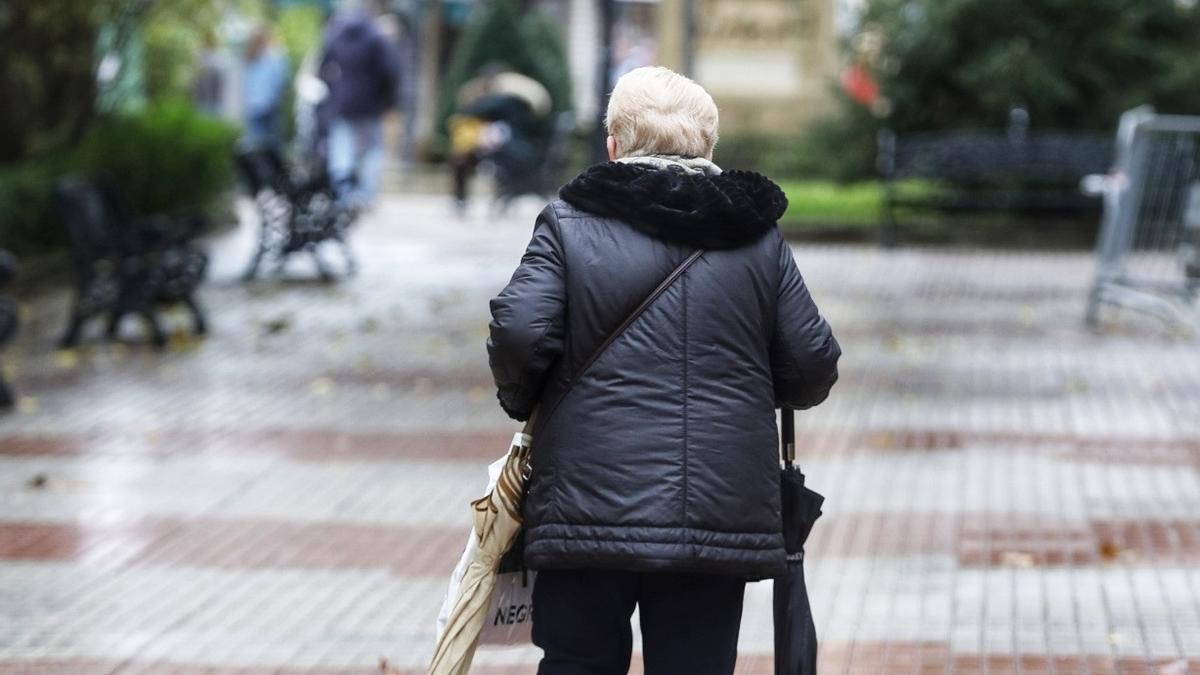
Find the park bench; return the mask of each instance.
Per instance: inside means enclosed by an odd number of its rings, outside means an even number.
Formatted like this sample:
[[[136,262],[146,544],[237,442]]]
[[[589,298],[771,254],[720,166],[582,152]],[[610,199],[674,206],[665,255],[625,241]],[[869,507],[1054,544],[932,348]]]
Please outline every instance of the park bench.
[[[881,240],[887,247],[898,243],[897,208],[932,210],[949,213],[978,212],[1011,212],[1026,217],[1067,217],[1099,213],[1100,200],[1081,191],[1080,182],[1086,175],[1107,173],[1113,160],[1113,140],[1106,135],[1055,131],[1028,131],[1028,114],[1014,109],[1007,132],[955,131],[898,134],[886,129],[878,134],[877,168],[885,183]],[[909,179],[932,181],[935,185],[908,191],[899,182]]]
[[[275,258],[275,273],[280,274],[290,255],[306,250],[313,259],[322,278],[328,279],[334,276],[318,254],[318,245],[328,242],[338,243],[342,251],[348,276],[355,273],[357,265],[347,241],[348,230],[358,216],[355,208],[338,203],[333,185],[324,171],[318,170],[308,177],[301,178],[288,164],[279,150],[272,147],[241,147],[235,156],[239,174],[247,191],[254,200],[259,214],[259,236],[256,250],[243,276],[244,281],[254,279],[265,257],[269,254]]]
[[[12,338],[16,331],[18,316],[17,303],[12,298],[0,295],[0,350]],[[0,289],[11,282],[15,274],[16,263],[14,258],[8,251],[0,250]],[[15,400],[11,387],[6,382],[3,369],[0,369],[0,410],[11,408]]]
[[[204,221],[197,215],[171,217],[160,215],[144,218],[135,216],[117,187],[110,181],[65,177],[56,182],[53,199],[54,209],[67,229],[74,279],[74,300],[67,329],[60,342],[64,348],[77,345],[83,325],[93,317],[108,316],[107,337],[117,338],[121,319],[131,313],[142,317],[148,325],[152,342],[159,347],[166,345],[167,339],[159,320],[159,308],[165,305],[182,304],[191,311],[196,334],[206,333],[205,318],[194,297],[194,291],[203,279],[208,261],[206,255],[192,244]]]

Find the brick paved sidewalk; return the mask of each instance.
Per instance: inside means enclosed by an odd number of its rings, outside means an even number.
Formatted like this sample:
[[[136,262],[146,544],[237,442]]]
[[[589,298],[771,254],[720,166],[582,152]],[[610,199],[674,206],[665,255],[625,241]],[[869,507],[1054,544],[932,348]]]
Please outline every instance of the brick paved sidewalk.
[[[488,298],[502,286],[521,253],[537,206],[525,203],[507,217],[456,222],[440,198],[392,197],[354,235],[364,264],[360,277],[330,287],[301,279],[312,272],[297,262],[293,281],[243,285],[235,279],[250,250],[249,231],[236,232],[214,243],[214,278],[204,291],[214,334],[199,343],[180,339],[162,356],[143,347],[93,346],[74,354],[51,351],[66,310],[62,293],[40,298],[8,363],[22,399],[19,411],[0,419],[0,673],[285,675],[374,672],[381,657],[404,673],[420,673],[432,647],[434,615],[469,526],[467,503],[480,490],[486,463],[502,453],[514,428],[495,405],[484,350]],[[822,673],[1200,673],[1200,352],[1195,341],[1129,317],[1097,336],[1081,329],[1080,316],[1091,269],[1090,256],[804,247],[797,259],[845,347],[843,379],[826,405],[800,417],[804,469],[829,502],[810,546],[808,573],[822,644]],[[739,673],[771,673],[770,584],[748,590]],[[478,673],[533,673],[535,649],[481,652]]]

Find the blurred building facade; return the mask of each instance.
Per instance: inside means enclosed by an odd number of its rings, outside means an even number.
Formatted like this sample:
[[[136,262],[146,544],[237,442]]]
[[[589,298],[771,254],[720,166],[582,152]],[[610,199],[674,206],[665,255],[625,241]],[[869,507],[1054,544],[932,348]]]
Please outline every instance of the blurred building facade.
[[[613,0],[612,78],[640,65],[660,64],[692,76],[711,92],[721,109],[723,132],[753,131],[793,132],[832,106],[831,84],[838,74],[838,22],[852,0]],[[601,28],[603,0],[546,0],[565,20],[571,67],[576,85],[576,107],[582,119],[593,119],[597,101],[598,59],[602,57]]]
[[[816,116],[829,110],[833,102],[831,87],[839,68],[835,15],[840,3],[836,0],[661,0],[658,4],[659,63],[688,73],[710,91],[720,107],[722,132],[758,131],[780,133],[796,132]]]

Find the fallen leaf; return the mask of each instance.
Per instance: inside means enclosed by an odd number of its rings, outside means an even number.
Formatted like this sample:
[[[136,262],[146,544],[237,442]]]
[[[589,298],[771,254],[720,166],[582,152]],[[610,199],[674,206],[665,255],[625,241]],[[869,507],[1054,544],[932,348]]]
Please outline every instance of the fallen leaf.
[[[1102,540],[1099,546],[1099,552],[1102,559],[1111,562],[1117,560],[1124,551],[1121,547],[1111,540]]]
[[[80,356],[78,351],[74,349],[63,349],[55,352],[54,357],[54,362],[55,366],[61,369],[74,369],[80,364]]]
[[[188,331],[181,326],[172,332],[169,337],[168,346],[171,351],[178,352],[194,351],[200,345],[200,337]]]
[[[326,396],[334,392],[336,387],[334,382],[330,378],[324,377],[320,377],[313,380],[310,384],[310,392],[319,396]]]
[[[264,321],[262,325],[262,333],[265,335],[275,335],[289,330],[292,324],[292,320],[290,315],[282,315],[282,316]]]
[[[40,405],[39,399],[35,397],[25,396],[18,397],[17,406],[18,413],[27,414],[33,414],[39,411]]]
[[[1035,559],[1033,555],[1027,552],[1017,551],[1007,551],[1002,553],[1001,558],[1002,565],[1020,568],[1032,568],[1035,563]]]

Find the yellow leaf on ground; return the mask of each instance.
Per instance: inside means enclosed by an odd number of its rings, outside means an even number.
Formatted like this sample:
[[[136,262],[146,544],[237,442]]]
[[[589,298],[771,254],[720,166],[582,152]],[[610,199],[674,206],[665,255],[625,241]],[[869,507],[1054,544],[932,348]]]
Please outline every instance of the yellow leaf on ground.
[[[74,369],[80,364],[80,356],[78,351],[74,349],[63,349],[55,352],[54,357],[54,362],[55,366],[61,369]]]
[[[1029,553],[1021,551],[1007,551],[1002,554],[1001,559],[1003,565],[1012,567],[1023,568],[1029,568],[1033,567],[1035,563],[1035,559],[1033,555]]]
[[[40,405],[39,401],[36,397],[24,396],[18,397],[17,406],[18,413],[27,414],[33,414],[39,411]]]
[[[313,380],[310,384],[310,392],[319,396],[326,396],[332,394],[336,388],[335,384],[330,378],[324,377],[320,377]]]

